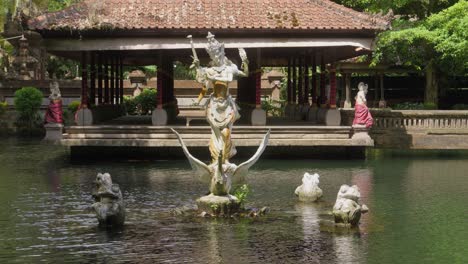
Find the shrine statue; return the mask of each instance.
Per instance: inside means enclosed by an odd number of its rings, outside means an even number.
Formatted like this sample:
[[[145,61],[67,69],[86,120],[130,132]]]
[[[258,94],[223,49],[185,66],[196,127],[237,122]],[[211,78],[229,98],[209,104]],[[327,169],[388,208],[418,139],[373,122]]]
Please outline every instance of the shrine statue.
[[[358,85],[358,90],[359,90],[355,98],[356,99],[355,108],[355,116],[353,122],[353,126],[365,126],[366,128],[370,128],[373,124],[373,119],[371,114],[367,105],[366,95],[368,91],[368,85],[363,83],[364,82],[360,82]]]
[[[63,123],[63,119],[62,102],[61,95],[58,82],[54,80],[50,84],[50,91],[51,93],[49,97],[50,101],[48,108],[45,115],[45,123],[59,123],[59,124]]]
[[[228,86],[230,82],[240,77],[248,77],[248,60],[244,49],[239,49],[239,54],[241,58],[242,62],[241,70],[231,61],[225,56],[224,47],[224,43],[219,43],[209,31],[207,37],[208,43],[206,50],[210,57],[211,61],[209,67],[201,67],[195,50],[192,45],[193,57],[193,63],[191,68],[196,67],[196,80],[204,85],[198,101],[199,103],[209,88],[213,88],[213,92],[208,99],[206,110],[207,120],[212,129],[212,133],[209,146],[212,160],[215,163],[220,155],[223,157],[222,163],[228,162],[230,158],[236,154],[236,150],[231,140],[232,127],[235,121],[240,119],[239,108],[229,93]]]

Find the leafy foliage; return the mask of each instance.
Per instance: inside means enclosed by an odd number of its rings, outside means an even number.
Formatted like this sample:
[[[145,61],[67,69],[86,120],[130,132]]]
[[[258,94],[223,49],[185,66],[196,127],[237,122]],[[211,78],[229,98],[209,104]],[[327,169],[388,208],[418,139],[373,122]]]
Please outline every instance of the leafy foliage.
[[[234,194],[234,196],[236,196],[240,203],[240,204],[244,204],[245,203],[250,192],[250,190],[247,184],[244,184],[235,189]]]
[[[156,98],[157,90],[153,88],[149,88],[151,89],[144,89],[142,93],[139,95],[135,97],[135,102],[136,100],[137,107],[141,112],[141,114],[145,115],[150,113],[156,106],[157,102]]]
[[[21,133],[22,132],[31,133],[34,128],[38,126],[41,122],[38,112],[42,103],[43,95],[41,91],[33,87],[23,87],[15,92],[14,104],[16,109],[18,113],[18,118],[16,124]]]
[[[124,104],[127,114],[132,115],[136,115],[137,113],[137,104],[135,99],[131,96],[123,96]]]
[[[73,115],[77,112],[79,107],[81,103],[80,101],[73,101],[71,102],[70,102],[67,108],[69,112]]]
[[[5,113],[8,106],[8,104],[5,100],[4,102],[0,102],[0,117]]]

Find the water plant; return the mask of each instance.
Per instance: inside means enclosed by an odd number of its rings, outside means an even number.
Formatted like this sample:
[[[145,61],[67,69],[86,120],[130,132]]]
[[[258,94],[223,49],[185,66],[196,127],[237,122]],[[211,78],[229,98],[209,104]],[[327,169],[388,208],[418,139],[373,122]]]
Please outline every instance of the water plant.
[[[242,205],[245,204],[245,203],[250,192],[250,189],[248,185],[247,184],[243,184],[235,189],[234,194]]]

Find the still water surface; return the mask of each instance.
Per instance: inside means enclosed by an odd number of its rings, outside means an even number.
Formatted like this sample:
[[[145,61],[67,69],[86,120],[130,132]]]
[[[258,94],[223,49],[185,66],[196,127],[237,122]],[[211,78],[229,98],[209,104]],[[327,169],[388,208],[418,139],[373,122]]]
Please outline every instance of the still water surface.
[[[207,186],[196,181],[186,161],[151,161],[101,162],[73,165],[69,162],[67,148],[41,145],[36,142],[22,142],[14,140],[0,140],[0,263],[124,263],[402,263],[468,263],[468,164],[466,155],[411,157],[378,152],[366,161],[262,160],[254,166],[248,178],[252,192],[247,203],[248,207],[270,206],[271,212],[266,217],[255,219],[205,219],[174,215],[175,208],[195,208],[194,200],[207,192]],[[93,202],[91,194],[97,172],[109,172],[122,189],[127,208],[127,220],[123,230],[111,231],[99,229],[95,217],[88,209]],[[370,212],[362,217],[359,234],[336,234],[320,231],[319,220],[329,219],[327,212],[332,208],[339,186],[344,183],[359,185],[363,202],[369,206]],[[323,202],[317,204],[304,204],[297,202],[293,192],[300,183],[304,172],[316,172],[320,174],[320,186],[324,192]]]

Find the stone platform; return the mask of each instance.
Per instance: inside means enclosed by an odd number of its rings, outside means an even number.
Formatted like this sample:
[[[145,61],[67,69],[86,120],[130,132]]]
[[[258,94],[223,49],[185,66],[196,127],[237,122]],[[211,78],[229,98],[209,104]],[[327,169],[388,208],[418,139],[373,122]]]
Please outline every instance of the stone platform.
[[[96,125],[92,126],[70,126],[65,128],[66,132],[59,144],[71,147],[72,155],[77,154],[82,157],[93,152],[96,157],[101,153],[114,156],[119,152],[130,153],[142,152],[145,156],[157,153],[157,156],[178,156],[182,158],[183,154],[176,136],[169,130],[172,128],[179,132],[187,146],[195,152],[199,149],[202,156],[209,155],[207,150],[211,131],[209,126],[156,126],[134,125]],[[351,157],[360,158],[366,147],[373,147],[373,142],[365,142],[353,139],[353,129],[349,126],[235,126],[232,136],[233,141],[238,151],[238,157],[242,156],[241,149],[247,149],[246,156],[250,155],[257,148],[266,132],[271,129],[270,140],[264,156],[272,156],[302,158],[312,157],[315,153],[322,158],[326,156],[327,152],[332,151],[336,153],[348,153]]]

